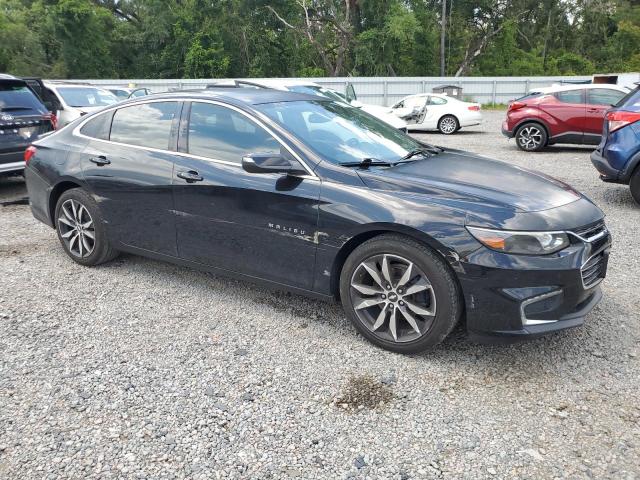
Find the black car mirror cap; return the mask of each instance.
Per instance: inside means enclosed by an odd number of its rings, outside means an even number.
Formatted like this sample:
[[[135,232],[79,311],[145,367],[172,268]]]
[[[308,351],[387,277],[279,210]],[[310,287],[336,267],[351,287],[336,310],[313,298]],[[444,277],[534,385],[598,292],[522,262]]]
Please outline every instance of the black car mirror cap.
[[[242,168],[249,173],[274,173],[292,174],[306,173],[297,162],[292,161],[277,153],[256,153],[247,155],[242,158]]]

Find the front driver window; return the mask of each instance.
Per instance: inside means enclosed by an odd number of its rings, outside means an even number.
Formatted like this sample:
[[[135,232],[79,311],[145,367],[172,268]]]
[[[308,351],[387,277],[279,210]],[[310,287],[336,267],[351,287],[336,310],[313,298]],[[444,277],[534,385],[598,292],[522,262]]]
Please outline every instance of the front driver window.
[[[251,153],[280,153],[280,143],[265,130],[242,114],[226,107],[207,103],[193,102],[191,109],[188,136],[188,153],[199,156],[241,164],[242,157]]]

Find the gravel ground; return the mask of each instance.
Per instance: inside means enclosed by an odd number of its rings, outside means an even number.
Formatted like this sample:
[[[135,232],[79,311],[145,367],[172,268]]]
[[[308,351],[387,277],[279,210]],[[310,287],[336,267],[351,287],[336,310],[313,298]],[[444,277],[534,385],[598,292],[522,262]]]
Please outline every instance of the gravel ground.
[[[65,257],[52,230],[33,219],[26,205],[0,206],[0,479],[82,478],[367,479],[599,478],[640,479],[640,417],[638,364],[640,261],[639,236],[640,208],[635,207],[626,187],[602,184],[589,162],[587,148],[554,147],[542,154],[524,154],[498,133],[503,112],[486,112],[486,124],[453,136],[423,135],[434,143],[459,147],[555,175],[586,193],[605,210],[615,241],[602,301],[581,328],[519,345],[487,346],[471,344],[460,330],[432,352],[410,358],[376,349],[353,331],[339,307],[133,256],[126,256],[98,268],[83,268]],[[24,186],[17,178],[0,180],[0,200],[25,196]]]

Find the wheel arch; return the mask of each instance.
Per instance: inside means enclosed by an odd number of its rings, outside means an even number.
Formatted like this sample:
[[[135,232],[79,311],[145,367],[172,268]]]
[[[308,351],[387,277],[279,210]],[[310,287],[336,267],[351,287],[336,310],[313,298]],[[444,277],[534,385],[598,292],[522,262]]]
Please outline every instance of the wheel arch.
[[[54,229],[56,226],[55,211],[59,198],[67,191],[74,188],[82,188],[81,183],[75,180],[71,179],[63,179],[54,186],[49,195],[48,208],[49,217],[51,220],[51,224]]]
[[[538,118],[528,118],[518,122],[513,129],[513,134],[515,138],[518,130],[524,125],[528,123],[535,123],[539,125],[544,129],[547,136],[547,144],[551,139],[551,131],[549,126],[542,120]]]
[[[381,224],[368,225],[368,228],[357,233],[344,243],[336,255],[332,266],[330,286],[331,294],[338,300],[340,296],[339,291],[341,273],[346,260],[353,251],[359,246],[370,239],[387,234],[396,234],[405,236],[414,240],[428,247],[442,259],[446,265],[454,271],[454,277],[460,286],[455,270],[451,267],[451,262],[458,260],[457,254],[423,231],[408,226],[393,224]]]
[[[443,113],[438,119],[436,123],[436,128],[439,128],[440,122],[444,117],[453,117],[456,121],[458,124],[458,128],[460,128],[460,120],[458,116],[452,113]]]

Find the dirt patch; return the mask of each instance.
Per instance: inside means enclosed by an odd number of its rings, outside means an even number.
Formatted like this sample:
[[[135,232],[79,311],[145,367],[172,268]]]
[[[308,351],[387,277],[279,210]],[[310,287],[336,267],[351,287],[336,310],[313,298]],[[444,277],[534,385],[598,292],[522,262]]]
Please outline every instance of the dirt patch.
[[[355,410],[363,408],[373,409],[382,407],[386,405],[392,400],[394,396],[392,391],[389,387],[370,375],[357,375],[349,378],[341,394],[333,401],[336,405],[344,409],[351,410]]]

